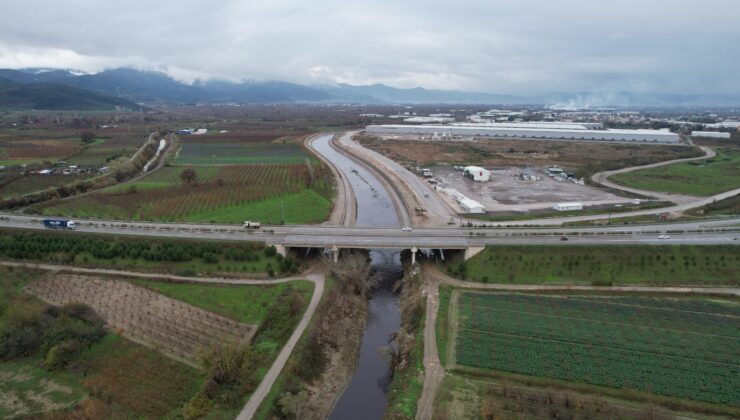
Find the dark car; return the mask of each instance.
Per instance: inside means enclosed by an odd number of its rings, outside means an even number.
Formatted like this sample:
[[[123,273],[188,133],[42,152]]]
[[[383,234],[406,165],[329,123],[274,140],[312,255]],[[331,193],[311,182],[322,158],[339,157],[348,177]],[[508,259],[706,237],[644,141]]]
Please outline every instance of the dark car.
[[[565,236],[561,236],[560,241],[568,241],[569,239]]]

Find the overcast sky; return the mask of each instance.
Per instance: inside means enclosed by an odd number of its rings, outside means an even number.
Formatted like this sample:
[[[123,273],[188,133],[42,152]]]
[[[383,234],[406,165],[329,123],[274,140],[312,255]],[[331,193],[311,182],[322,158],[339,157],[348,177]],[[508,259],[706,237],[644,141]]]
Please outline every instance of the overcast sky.
[[[469,90],[516,94],[535,94],[552,92],[617,91],[687,93],[740,93],[740,0],[462,0],[452,1],[424,0],[187,0],[167,1],[145,0],[3,0],[0,10],[0,67],[56,67],[93,71],[122,66],[162,70],[185,82],[204,78],[283,80],[307,84],[340,82],[355,84],[383,83],[394,86]]]

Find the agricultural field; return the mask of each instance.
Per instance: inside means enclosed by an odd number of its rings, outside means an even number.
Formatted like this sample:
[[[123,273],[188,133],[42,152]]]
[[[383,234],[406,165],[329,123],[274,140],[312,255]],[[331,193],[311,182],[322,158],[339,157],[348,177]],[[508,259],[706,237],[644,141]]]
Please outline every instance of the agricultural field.
[[[136,135],[118,135],[106,137],[98,137],[88,144],[82,144],[79,133],[66,129],[15,131],[11,133],[0,131],[0,166],[7,166],[0,173],[0,198],[7,198],[15,195],[19,196],[71,184],[76,181],[92,178],[99,175],[98,169],[106,165],[109,161],[122,156],[131,156],[143,144],[144,138]],[[53,174],[43,175],[34,172],[41,169],[52,169]],[[62,173],[72,165],[77,166],[77,169]],[[29,166],[24,168],[19,165]]]
[[[129,282],[99,277],[52,274],[0,267],[0,331],[0,335],[16,334],[18,320],[35,313],[55,314],[68,308],[53,309],[26,293],[30,291],[50,300],[90,300],[113,330],[83,349],[74,361],[62,369],[49,367],[45,347],[25,355],[7,357],[8,347],[0,344],[0,403],[0,417],[37,415],[43,413],[75,418],[167,418],[192,417],[233,418],[257,385],[305,310],[313,290],[311,283],[293,282],[277,286],[192,284],[139,280]],[[197,360],[187,360],[169,352],[171,340],[178,340],[177,348],[190,348],[192,341],[221,336],[220,346],[212,352],[199,352]],[[227,337],[243,334],[251,338],[250,345],[238,345]],[[46,340],[54,335],[43,332],[39,336]],[[182,297],[182,302],[163,295]],[[242,362],[229,364],[234,356]],[[96,314],[81,312],[94,319]],[[155,348],[144,347],[137,342],[145,343]],[[239,319],[228,318],[235,313]],[[146,337],[135,336],[137,331]]]
[[[437,391],[432,418],[433,420],[480,418],[524,419],[599,419],[603,418],[615,420],[694,418],[703,417],[687,409],[672,409],[647,401],[623,400],[589,392],[545,384],[525,383],[512,381],[506,378],[467,375],[461,372],[448,372]]]
[[[0,267],[0,332],[3,338],[0,347],[0,418],[29,417],[48,412],[62,412],[67,416],[81,418],[139,417],[163,417],[177,412],[197,390],[203,376],[199,371],[110,332],[103,332],[103,338],[81,347],[79,355],[65,367],[50,367],[50,355],[45,356],[47,342],[76,333],[83,337],[88,328],[78,320],[70,322],[68,316],[56,318],[54,326],[46,331],[33,320],[43,312],[48,323],[60,309],[54,310],[24,292],[25,287],[43,278],[44,274],[28,270]],[[16,335],[19,322],[38,338],[36,344],[27,339],[6,341]],[[12,346],[24,346],[28,351],[18,355]],[[42,341],[41,348],[35,348]]]
[[[263,142],[255,143],[203,143],[183,142],[180,150],[177,156],[176,163],[186,165],[216,165],[249,164],[298,164],[303,163],[307,160],[317,161],[296,142],[286,143]]]
[[[610,179],[616,183],[630,187],[652,191],[675,193],[700,196],[707,196],[738,188],[740,188],[740,149],[716,148],[717,155],[713,158],[699,161],[686,162],[614,175]]]
[[[266,317],[269,306],[279,298],[289,288],[298,292],[306,301],[310,300],[313,290],[313,283],[306,281],[297,280],[292,282],[261,286],[247,285],[206,285],[193,283],[169,282],[131,279],[131,283],[146,288],[163,295],[238,321],[242,323],[256,324]]]
[[[224,343],[248,343],[256,330],[256,325],[239,322],[159,294],[142,287],[118,280],[107,280],[93,276],[86,276],[63,274],[47,276],[28,285],[28,292],[48,302],[59,306],[74,302],[86,304],[95,310],[105,321],[107,327],[132,340],[143,343],[160,351],[196,366],[197,356],[201,352]]]
[[[30,211],[48,215],[59,215],[71,217],[168,221],[239,223],[250,219],[272,224],[289,223],[313,223],[325,220],[331,210],[333,189],[332,173],[323,164],[298,164],[282,164],[175,167],[166,167],[149,175],[134,183],[120,185],[108,190],[34,207]],[[180,176],[185,169],[193,169],[196,173],[195,180],[187,184]]]
[[[533,284],[592,284],[599,285],[610,284],[693,285],[711,284],[738,285],[740,268],[740,246],[698,246],[684,245],[662,246],[635,245],[565,246],[490,246],[468,261],[448,264],[447,270],[450,275],[472,281],[487,283]]]
[[[451,358],[458,367],[480,371],[490,370],[641,392],[662,396],[734,407],[740,406],[740,368],[737,363],[740,349],[736,344],[740,337],[740,304],[735,300],[688,298],[665,298],[630,296],[554,295],[531,295],[461,291],[452,298],[459,326],[455,331]]]

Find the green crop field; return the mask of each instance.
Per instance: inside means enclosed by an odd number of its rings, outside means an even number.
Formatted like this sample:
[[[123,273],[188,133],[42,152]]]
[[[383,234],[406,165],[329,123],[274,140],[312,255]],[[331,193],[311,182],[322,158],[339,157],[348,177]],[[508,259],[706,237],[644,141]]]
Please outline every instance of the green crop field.
[[[296,281],[265,286],[261,285],[215,285],[166,282],[146,280],[131,280],[132,283],[148,288],[164,295],[246,323],[259,324],[266,316],[268,308],[284,293],[285,289],[290,288],[299,292],[307,303],[310,299],[313,292],[313,283],[306,281]]]
[[[460,323],[455,342],[455,361],[460,366],[494,370],[609,387],[631,389],[666,396],[740,407],[740,321],[740,304],[735,300],[729,301],[692,298],[606,297],[584,296],[546,296],[493,293],[460,292],[458,306]]]
[[[219,142],[209,143],[199,143],[187,142],[183,144],[176,160],[178,164],[213,165],[236,164],[276,164],[285,163],[289,164],[302,163],[308,160],[315,160],[299,144],[291,143],[254,142],[234,143],[223,143]]]
[[[681,163],[620,174],[610,177],[613,182],[630,187],[653,191],[676,193],[703,196],[708,196],[740,187],[740,149],[716,149],[717,155],[711,159]]]
[[[511,283],[528,284],[546,283],[569,284],[600,284],[604,283],[625,284],[738,284],[740,268],[740,245],[714,246],[671,245],[651,246],[647,245],[553,246],[490,246],[470,260],[448,266],[448,271],[451,275],[473,281],[488,283]]]
[[[102,191],[64,201],[54,202],[35,207],[31,211],[44,214],[83,218],[87,217],[121,219],[231,223],[240,223],[248,219],[258,220],[264,223],[311,223],[324,221],[331,210],[331,202],[333,183],[331,172],[323,164],[305,164],[243,165],[188,167],[196,170],[196,183],[185,184],[179,176],[187,167],[165,167],[134,183],[124,184]]]

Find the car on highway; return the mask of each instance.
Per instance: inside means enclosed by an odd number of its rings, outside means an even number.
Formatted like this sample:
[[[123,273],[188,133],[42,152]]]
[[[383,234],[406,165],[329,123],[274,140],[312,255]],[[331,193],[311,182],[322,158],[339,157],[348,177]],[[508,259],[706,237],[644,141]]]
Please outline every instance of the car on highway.
[[[412,231],[412,228],[408,226],[406,226],[401,229],[401,230],[405,232],[409,232]]]
[[[658,239],[664,239],[662,240],[669,239],[672,237],[670,235],[666,234],[662,234],[658,236]]]
[[[560,241],[568,241],[569,239],[565,236],[561,236]]]

